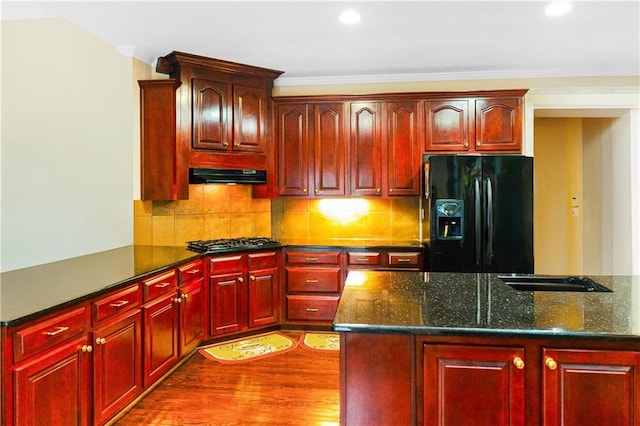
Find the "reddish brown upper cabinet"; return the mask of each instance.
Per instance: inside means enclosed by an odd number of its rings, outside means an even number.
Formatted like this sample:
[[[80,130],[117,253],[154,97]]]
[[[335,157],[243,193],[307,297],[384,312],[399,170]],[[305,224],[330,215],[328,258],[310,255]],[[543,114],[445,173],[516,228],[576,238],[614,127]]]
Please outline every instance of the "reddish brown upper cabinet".
[[[161,95],[143,95],[141,99],[142,136],[143,152],[142,160],[143,180],[153,182],[148,185],[161,187],[156,191],[143,191],[143,199],[162,200],[188,199],[188,176],[190,167],[244,169],[267,169],[267,184],[254,186],[254,196],[272,197],[276,195],[275,147],[273,127],[273,102],[271,96],[273,81],[283,72],[175,51],[158,59],[156,70],[169,75],[173,85],[180,85],[172,100],[168,82]],[[141,87],[158,83],[140,82]]]
[[[429,152],[434,151],[461,152],[469,151],[475,134],[475,121],[470,113],[473,107],[469,99],[452,100],[442,99],[429,100],[425,102],[425,151]]]
[[[350,102],[350,120],[351,124],[349,145],[350,167],[350,195],[369,196],[381,196],[383,179],[382,156],[382,102]]]
[[[572,350],[544,348],[543,353],[543,408],[545,425],[582,425],[591,424],[640,425],[640,353],[628,351]]]
[[[424,100],[424,150],[428,153],[484,153],[520,153],[522,149],[522,121],[523,97],[527,90],[510,90],[512,91],[474,92],[455,94],[438,94],[438,98],[432,98]]]
[[[384,159],[386,164],[387,176],[385,188],[388,196],[414,196],[420,194],[420,168],[422,161],[419,125],[419,107],[417,101],[388,102],[386,106],[387,128],[387,133]]]
[[[522,97],[492,97],[492,98],[475,99],[475,128],[476,132],[475,143],[475,149],[479,152],[521,152],[522,146]]]
[[[188,198],[188,171],[184,174],[177,168],[183,157],[176,142],[176,101],[176,91],[181,83],[172,78],[162,80],[147,80],[139,81],[140,91],[141,137],[141,200],[175,200]]]
[[[279,104],[277,110],[277,127],[279,146],[279,194],[283,196],[345,196],[345,172],[346,168],[345,155],[346,145],[344,104],[340,102],[334,103],[287,103]]]

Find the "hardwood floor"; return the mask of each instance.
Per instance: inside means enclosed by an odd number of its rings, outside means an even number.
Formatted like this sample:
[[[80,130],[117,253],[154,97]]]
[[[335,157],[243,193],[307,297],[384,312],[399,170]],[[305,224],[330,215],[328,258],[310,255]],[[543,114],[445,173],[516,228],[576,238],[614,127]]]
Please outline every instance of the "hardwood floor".
[[[327,352],[315,351],[299,346],[290,352],[242,364],[221,364],[196,353],[155,389],[120,419],[116,424],[120,426],[135,425],[319,425],[339,425],[339,353],[335,351]],[[297,339],[299,334],[285,333]]]

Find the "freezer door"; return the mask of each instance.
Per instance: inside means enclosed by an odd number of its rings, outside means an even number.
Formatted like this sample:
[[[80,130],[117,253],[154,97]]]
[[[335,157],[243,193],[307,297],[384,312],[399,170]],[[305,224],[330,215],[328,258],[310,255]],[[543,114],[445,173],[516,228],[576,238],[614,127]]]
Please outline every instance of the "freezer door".
[[[481,196],[480,190],[482,167],[481,156],[428,156],[429,168],[429,195],[427,216],[429,220],[429,262],[425,265],[427,270],[442,272],[480,272],[482,267],[481,242],[481,235],[475,228],[481,223],[482,215],[480,210]],[[462,211],[457,211],[457,206],[462,206]]]
[[[521,156],[484,156],[482,168],[483,216],[482,220],[483,234],[482,240],[483,272],[515,273],[533,273],[533,158]]]

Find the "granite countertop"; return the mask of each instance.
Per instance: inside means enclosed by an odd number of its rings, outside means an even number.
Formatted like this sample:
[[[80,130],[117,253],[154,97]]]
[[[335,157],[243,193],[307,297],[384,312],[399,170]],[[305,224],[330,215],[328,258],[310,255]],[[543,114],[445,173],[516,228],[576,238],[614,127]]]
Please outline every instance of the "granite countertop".
[[[92,298],[112,289],[143,278],[148,275],[166,270],[178,264],[200,256],[200,254],[188,250],[184,247],[160,246],[127,246],[98,253],[7,272],[0,274],[0,325],[5,326],[17,324],[60,308]]]
[[[0,273],[0,326],[9,326],[16,325],[45,314],[95,297],[106,292],[171,268],[179,264],[199,257],[203,254],[187,250],[185,246],[145,246],[131,245],[102,252],[12,271]],[[281,243],[282,246],[347,247],[372,248],[392,247],[421,248],[421,243],[414,241],[360,240],[289,240]],[[259,247],[252,249],[243,248],[231,249],[216,253],[205,253],[205,255],[225,254],[263,249]]]
[[[613,291],[605,293],[514,290],[493,274],[413,272],[386,272],[350,271],[333,323],[333,330],[344,332],[400,333],[442,335],[481,336],[494,335],[511,336],[562,335],[578,337],[640,338],[640,276],[596,276],[589,277]]]

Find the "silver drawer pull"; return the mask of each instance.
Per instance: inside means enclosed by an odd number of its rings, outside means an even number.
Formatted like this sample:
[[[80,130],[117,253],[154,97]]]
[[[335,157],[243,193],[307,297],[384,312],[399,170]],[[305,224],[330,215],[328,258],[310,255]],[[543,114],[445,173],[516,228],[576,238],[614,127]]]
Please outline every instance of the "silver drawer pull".
[[[47,331],[42,333],[46,335],[49,336],[54,336],[68,330],[70,328],[66,326],[57,326],[59,327],[55,327],[55,331]]]
[[[362,262],[366,262],[370,259],[368,258],[357,258],[356,261]]]
[[[396,260],[398,261],[396,262],[402,262],[406,263],[407,262],[411,262],[411,259],[405,258],[400,258]]]
[[[306,311],[309,312],[317,312],[320,310],[317,308],[306,308]]]
[[[121,301],[114,302],[110,304],[111,307],[118,308],[126,305],[131,302],[125,300],[119,300]]]
[[[200,270],[198,269],[193,269],[195,270],[190,270],[186,272],[189,274],[195,274],[200,272]]]
[[[320,281],[317,279],[308,279],[307,278],[306,283],[317,283]]]
[[[157,288],[164,288],[171,285],[171,283],[169,282],[162,282],[164,283],[160,283],[153,285]]]
[[[318,261],[318,258],[316,257],[306,257],[305,260],[308,261]]]

